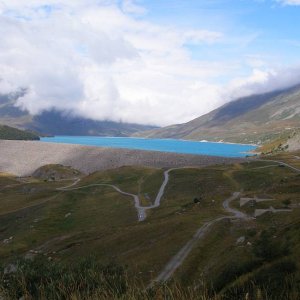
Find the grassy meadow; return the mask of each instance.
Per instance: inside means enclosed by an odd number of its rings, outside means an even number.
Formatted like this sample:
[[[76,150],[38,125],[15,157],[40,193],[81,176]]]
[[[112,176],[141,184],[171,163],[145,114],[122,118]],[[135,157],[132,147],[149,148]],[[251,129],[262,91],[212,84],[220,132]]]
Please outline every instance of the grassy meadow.
[[[10,264],[24,266],[24,272],[2,273],[4,277],[9,275],[17,288],[19,282],[23,282],[24,294],[27,287],[25,278],[42,278],[42,274],[31,274],[33,268],[45,269],[53,283],[53,289],[44,293],[53,293],[57,288],[55,281],[60,282],[61,270],[70,274],[75,299],[92,299],[96,294],[99,299],[104,295],[114,298],[133,299],[297,299],[300,283],[299,261],[300,253],[300,206],[300,174],[286,167],[282,167],[273,162],[254,161],[239,164],[172,170],[160,207],[147,211],[146,221],[139,222],[132,198],[121,194],[107,186],[85,186],[102,183],[115,185],[124,191],[138,195],[145,206],[153,203],[163,180],[163,169],[126,167],[84,175],[54,165],[45,169],[50,178],[45,177],[45,172],[36,177],[18,178],[8,174],[0,174],[0,258],[3,271]],[[238,199],[230,205],[246,213],[251,217],[247,220],[225,219],[213,225],[205,236],[199,241],[168,283],[145,292],[145,288],[160,272],[172,257],[187,243],[204,223],[221,216],[230,215],[223,210],[222,202],[236,191],[240,191],[242,197],[266,196],[275,200],[240,207]],[[299,153],[277,155],[273,158],[300,167]],[[268,213],[253,219],[254,210],[268,208],[272,205],[275,209],[292,208],[292,212]],[[115,276],[122,281],[122,288],[118,295],[114,293],[111,284],[107,285],[107,273],[111,282]],[[63,190],[59,188],[71,185],[77,178],[82,178],[74,187],[83,187],[77,190]],[[82,290],[74,275],[79,272],[83,276],[82,281],[86,280],[86,287]],[[62,180],[55,180],[51,174],[55,171],[64,175]],[[93,257],[92,261],[86,269],[80,261]],[[100,286],[94,284],[90,292],[89,282],[105,282]],[[12,289],[2,284],[2,293],[6,293]],[[45,282],[38,282],[41,291],[46,288]],[[88,270],[94,271],[98,274],[92,276]]]

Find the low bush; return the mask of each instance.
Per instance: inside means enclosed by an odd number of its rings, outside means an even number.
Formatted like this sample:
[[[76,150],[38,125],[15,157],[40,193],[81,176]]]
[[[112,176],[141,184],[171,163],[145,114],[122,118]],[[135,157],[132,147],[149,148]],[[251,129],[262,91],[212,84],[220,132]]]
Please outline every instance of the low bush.
[[[286,240],[281,239],[277,238],[276,237],[272,231],[263,231],[260,235],[260,236],[253,244],[253,254],[263,262],[266,261],[266,262],[271,261],[277,258],[288,255],[289,253],[289,248],[288,241]]]

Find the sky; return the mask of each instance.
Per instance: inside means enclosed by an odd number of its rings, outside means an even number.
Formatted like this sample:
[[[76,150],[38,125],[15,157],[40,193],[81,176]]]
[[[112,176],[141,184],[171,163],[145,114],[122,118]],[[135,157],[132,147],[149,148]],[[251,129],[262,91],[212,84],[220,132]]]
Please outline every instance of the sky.
[[[14,94],[22,91],[21,96],[17,101],[17,106],[35,115],[50,109],[57,109],[73,115],[86,117],[96,120],[107,120],[163,126],[185,122],[202,115],[236,98],[256,93],[261,93],[284,88],[300,83],[300,0],[63,0],[0,0],[0,94]]]

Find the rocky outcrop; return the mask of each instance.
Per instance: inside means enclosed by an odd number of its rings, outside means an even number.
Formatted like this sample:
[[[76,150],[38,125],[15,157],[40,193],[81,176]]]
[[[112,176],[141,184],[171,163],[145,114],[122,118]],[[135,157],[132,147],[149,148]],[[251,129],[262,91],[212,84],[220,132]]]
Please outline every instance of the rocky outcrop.
[[[285,147],[286,145],[288,151],[295,151],[300,150],[300,132],[296,132],[291,138],[289,138],[285,144]]]
[[[78,178],[81,174],[81,172],[71,167],[61,165],[51,164],[50,165],[46,165],[39,168],[31,175],[35,178],[36,178],[48,181],[57,181],[61,180]]]

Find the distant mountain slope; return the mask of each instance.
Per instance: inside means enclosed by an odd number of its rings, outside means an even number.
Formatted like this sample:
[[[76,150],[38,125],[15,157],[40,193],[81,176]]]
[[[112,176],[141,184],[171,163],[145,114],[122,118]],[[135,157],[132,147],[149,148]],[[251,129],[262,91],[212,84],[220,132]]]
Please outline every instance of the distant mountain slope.
[[[63,112],[55,110],[47,111],[37,116],[33,116],[15,106],[15,102],[18,96],[19,95],[0,95],[0,123],[24,129],[27,129],[37,131],[43,134],[52,135],[85,135],[108,136],[128,136],[136,132],[155,128],[154,126],[140,125],[136,124],[107,121],[96,121],[81,117],[74,117]]]
[[[0,139],[5,140],[39,140],[39,136],[33,133],[26,131],[21,130],[11,127],[4,125],[0,125]]]
[[[300,86],[296,86],[285,90],[241,98],[227,104],[205,115],[184,124],[175,125],[145,132],[138,133],[137,135],[147,137],[192,139],[193,140],[203,140],[235,142],[252,143],[262,143],[271,140],[281,134],[284,130],[288,132],[296,128],[300,127]]]
[[[266,143],[260,147],[258,148],[258,152],[260,152],[263,154],[272,154],[281,152],[286,151],[295,151],[300,150],[300,128],[299,128],[292,131],[284,131],[283,133],[278,135],[275,139],[271,141]]]

